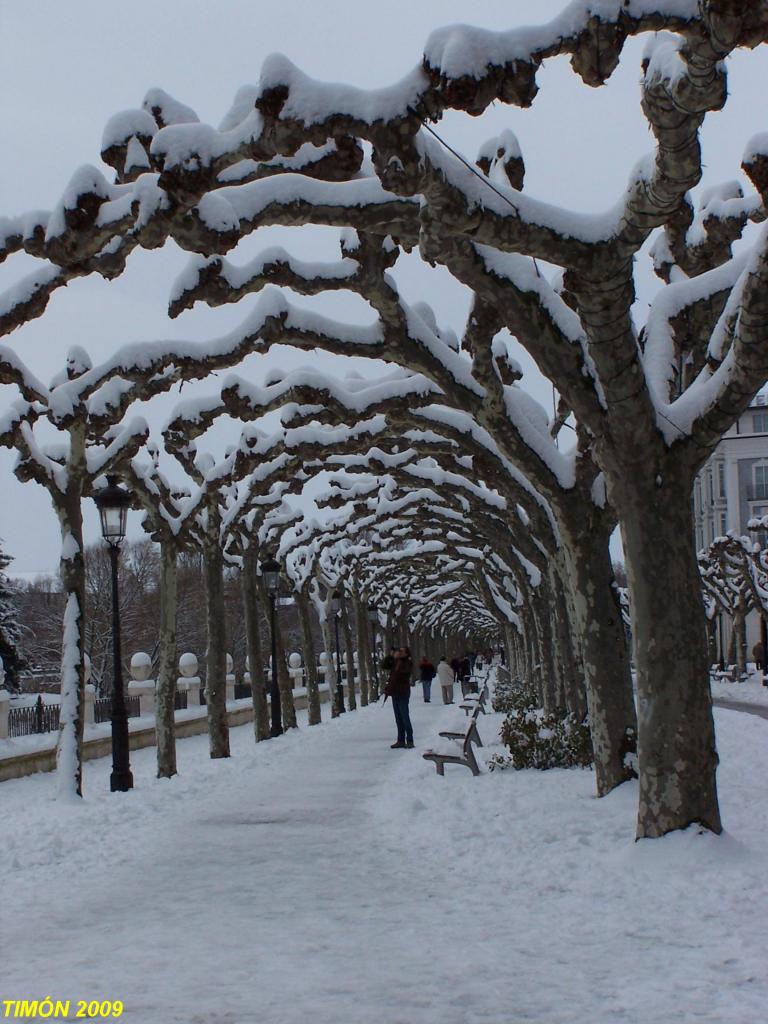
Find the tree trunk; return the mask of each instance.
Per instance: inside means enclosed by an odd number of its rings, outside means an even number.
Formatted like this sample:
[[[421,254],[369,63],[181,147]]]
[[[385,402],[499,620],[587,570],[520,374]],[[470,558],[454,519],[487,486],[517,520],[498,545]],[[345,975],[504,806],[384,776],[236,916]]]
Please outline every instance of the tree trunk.
[[[546,709],[564,713],[566,708],[566,687],[561,672],[563,661],[563,655],[560,649],[561,629],[558,619],[555,595],[551,585],[550,574],[542,574],[542,579],[536,590],[535,604],[539,632],[543,680],[545,685]]]
[[[739,679],[745,678],[747,674],[747,641],[746,618],[747,612],[746,603],[743,596],[740,596],[734,617],[734,633],[736,641],[736,657],[735,661],[737,669],[737,675]]]
[[[65,601],[61,666],[61,690],[60,721],[56,755],[57,771],[57,789],[61,796],[82,796],[82,755],[83,751],[85,684],[84,667],[85,607],[85,571],[82,526],[81,492],[79,479],[71,473],[67,494],[55,496],[55,505],[60,524],[62,540],[60,563],[60,574]]]
[[[228,721],[226,711],[226,649],[223,559],[216,531],[216,536],[207,541],[203,553],[203,562],[206,602],[207,645],[205,694],[206,700],[210,756],[213,759],[230,757]]]
[[[263,607],[260,597],[256,568],[257,554],[255,549],[249,548],[244,556],[243,571],[241,576],[248,657],[254,715],[254,734],[256,743],[270,738],[270,721],[263,665],[263,655],[260,629]]]
[[[353,598],[353,605],[356,630],[358,657],[358,669],[360,684],[360,702],[363,707],[367,706],[369,702],[371,662],[371,655],[369,647],[368,624],[366,608],[355,594]]]
[[[385,626],[382,633],[383,639],[383,656],[386,657],[395,645],[394,629],[393,628],[390,614],[388,614]]]
[[[636,640],[640,785],[637,837],[657,837],[695,823],[720,834],[721,826],[716,787],[717,758],[708,675],[705,613],[701,593],[695,549],[690,481],[678,482],[670,472],[643,488],[641,479],[623,479],[621,491],[613,502],[621,517]]]
[[[341,623],[345,653],[348,699],[347,710],[355,710],[357,706],[355,676],[354,656],[351,625],[349,615],[348,603],[345,596],[341,606]],[[358,663],[362,657],[358,649]]]
[[[728,645],[728,657],[727,661],[729,666],[735,666],[737,654],[737,637],[735,615],[729,615],[729,619],[731,624],[731,630]]]
[[[378,701],[381,689],[380,676],[381,670],[380,663],[383,652],[380,656],[377,649],[377,641],[380,634],[378,618],[374,626],[370,624],[368,627],[371,631],[368,642],[369,646],[370,658],[369,662],[370,668],[370,690],[369,697],[371,701]]]
[[[412,640],[408,626],[408,617],[407,610],[403,609],[401,612],[398,627],[399,633],[401,638],[399,644],[401,646],[407,646],[413,655],[412,646]]]
[[[558,672],[563,691],[564,707],[579,721],[583,721],[588,711],[584,676],[579,650],[580,646],[576,630],[572,594],[566,582],[568,575],[564,570],[564,560],[553,560],[550,573],[558,637],[556,650],[558,659]]]
[[[511,676],[523,677],[524,667],[522,661],[522,653],[521,648],[515,627],[511,625],[504,625],[502,636],[503,652],[505,656],[505,663],[509,670]]]
[[[543,604],[541,596],[532,587],[530,602],[530,613],[534,684],[541,706],[547,711],[555,711],[556,697],[554,681],[552,672],[548,670],[545,654],[546,635],[541,616],[542,609],[546,613],[546,605]]]
[[[632,749],[637,726],[626,637],[613,575],[607,531],[596,530],[592,523],[590,528],[571,533],[562,532],[563,548],[569,575],[576,633],[579,639],[594,759],[597,794],[603,796],[632,776],[625,765],[626,754]]]
[[[324,676],[324,681],[328,686],[332,717],[338,717],[340,713],[337,694],[335,670],[334,640],[332,627],[327,614],[328,610],[326,606],[325,611],[325,617],[321,619],[320,624],[326,658]]]
[[[419,667],[421,659],[423,656],[423,642],[420,630],[415,628],[410,634],[410,645],[412,661],[415,675],[419,676]]]
[[[296,714],[292,691],[291,678],[288,672],[286,654],[282,633],[279,626],[278,615],[276,609],[276,643],[278,684],[280,692],[281,704],[282,725],[284,730],[297,728]]]
[[[306,680],[308,711],[308,725],[313,726],[321,723],[321,709],[319,695],[315,651],[309,598],[304,594],[296,594],[296,603],[302,630],[302,646]]]
[[[178,674],[176,635],[177,593],[177,550],[172,540],[162,540],[160,547],[160,641],[155,699],[155,724],[157,751],[157,778],[170,778],[177,773],[175,741],[175,704],[176,682]]]
[[[715,665],[718,661],[719,655],[717,645],[717,611],[711,618],[708,618],[707,623],[709,661],[710,665]]]

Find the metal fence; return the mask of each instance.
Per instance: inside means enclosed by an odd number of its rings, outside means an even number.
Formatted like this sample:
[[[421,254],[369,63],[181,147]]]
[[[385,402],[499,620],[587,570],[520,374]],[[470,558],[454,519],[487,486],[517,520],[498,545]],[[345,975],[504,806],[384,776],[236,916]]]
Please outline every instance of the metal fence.
[[[188,706],[188,696],[186,691],[177,691],[175,692],[174,705],[175,710],[185,710]]]
[[[241,682],[236,682],[234,686],[234,699],[238,700],[247,698],[252,696],[252,685]]]
[[[94,722],[98,724],[111,721],[112,700],[110,696],[106,698],[99,698],[94,701]],[[127,716],[128,718],[139,717],[140,713],[140,705],[138,696],[126,696],[125,701]]]
[[[58,704],[45,705],[39,696],[36,704],[30,707],[10,708],[8,717],[9,737],[16,737],[45,733],[58,730],[59,726],[60,708]]]

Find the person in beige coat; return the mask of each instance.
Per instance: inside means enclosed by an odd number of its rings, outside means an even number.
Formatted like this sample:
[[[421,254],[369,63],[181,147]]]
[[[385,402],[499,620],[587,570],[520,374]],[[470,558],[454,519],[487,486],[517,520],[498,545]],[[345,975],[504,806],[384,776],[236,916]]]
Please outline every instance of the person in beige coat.
[[[449,663],[445,655],[443,655],[437,667],[437,676],[441,686],[442,691],[443,703],[448,704],[453,703],[454,693],[454,670]]]

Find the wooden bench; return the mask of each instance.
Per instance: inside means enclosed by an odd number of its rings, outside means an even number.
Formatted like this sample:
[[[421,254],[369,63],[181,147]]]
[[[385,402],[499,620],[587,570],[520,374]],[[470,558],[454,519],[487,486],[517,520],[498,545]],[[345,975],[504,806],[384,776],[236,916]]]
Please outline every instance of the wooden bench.
[[[470,675],[462,677],[459,681],[462,689],[462,696],[466,696],[473,693],[475,694],[486,684],[492,673],[494,667],[486,665],[479,669],[473,670]]]
[[[469,713],[478,707],[483,714],[487,714],[486,704],[490,695],[488,686],[486,681],[479,693],[475,696],[470,696],[466,698],[467,703],[460,704],[461,709],[465,711],[465,716],[469,716]]]
[[[458,764],[469,768],[474,776],[481,774],[480,769],[472,746],[473,742],[478,746],[483,746],[477,727],[477,721],[480,711],[480,707],[477,703],[464,732],[444,731],[439,733],[440,737],[462,742],[462,751],[460,755],[429,750],[422,755],[425,760],[434,761],[438,775],[444,776],[444,767],[446,763]]]

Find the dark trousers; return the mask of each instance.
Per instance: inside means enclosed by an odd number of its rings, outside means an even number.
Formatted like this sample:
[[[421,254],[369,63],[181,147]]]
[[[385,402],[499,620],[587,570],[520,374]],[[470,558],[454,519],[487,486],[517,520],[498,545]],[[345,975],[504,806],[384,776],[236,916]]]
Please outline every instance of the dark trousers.
[[[413,742],[413,731],[409,713],[409,703],[410,693],[406,696],[393,696],[392,699],[393,710],[397,727],[397,742]]]
[[[431,702],[431,691],[432,679],[428,680],[421,680],[422,687],[423,691],[423,696],[424,702]]]

